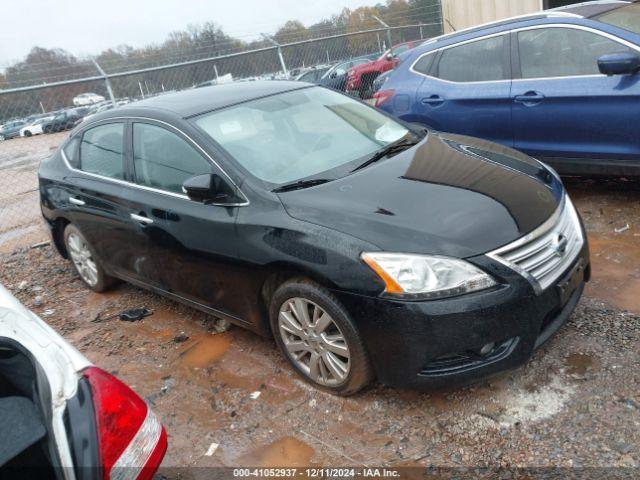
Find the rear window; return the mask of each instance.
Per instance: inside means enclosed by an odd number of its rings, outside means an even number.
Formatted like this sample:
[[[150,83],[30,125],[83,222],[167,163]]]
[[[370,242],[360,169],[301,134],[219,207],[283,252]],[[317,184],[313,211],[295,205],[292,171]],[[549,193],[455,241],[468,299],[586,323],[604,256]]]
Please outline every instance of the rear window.
[[[627,30],[640,35],[640,5],[636,4],[631,5],[616,9],[605,13],[595,17],[595,19],[603,23],[607,24]]]

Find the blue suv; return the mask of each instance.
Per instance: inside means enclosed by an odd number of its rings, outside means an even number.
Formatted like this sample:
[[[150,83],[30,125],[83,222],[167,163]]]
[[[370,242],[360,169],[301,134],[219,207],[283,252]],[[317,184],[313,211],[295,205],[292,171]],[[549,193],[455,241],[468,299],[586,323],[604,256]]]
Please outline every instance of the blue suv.
[[[404,120],[422,124],[438,130],[483,138],[515,148],[550,164],[563,174],[599,174],[640,175],[640,71],[640,2],[605,1],[584,3],[507,20],[435,38],[414,49],[390,76],[376,96],[376,106]]]

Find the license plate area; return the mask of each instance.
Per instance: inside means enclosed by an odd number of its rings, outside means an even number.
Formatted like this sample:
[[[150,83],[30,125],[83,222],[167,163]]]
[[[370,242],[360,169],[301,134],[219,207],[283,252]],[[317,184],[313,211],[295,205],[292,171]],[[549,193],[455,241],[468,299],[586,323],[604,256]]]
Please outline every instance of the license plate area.
[[[560,281],[557,285],[557,289],[560,297],[561,305],[565,305],[576,289],[584,279],[585,271],[585,264],[583,259],[579,258],[572,268]]]

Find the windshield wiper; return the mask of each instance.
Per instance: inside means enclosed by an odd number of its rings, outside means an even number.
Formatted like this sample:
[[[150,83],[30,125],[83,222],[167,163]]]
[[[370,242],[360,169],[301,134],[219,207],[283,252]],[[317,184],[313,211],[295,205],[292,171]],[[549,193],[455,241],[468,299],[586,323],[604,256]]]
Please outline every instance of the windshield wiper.
[[[306,180],[302,180],[298,181],[278,187],[272,190],[273,192],[278,193],[307,188],[310,187],[326,183],[332,180],[329,179],[310,179]]]
[[[368,166],[386,157],[391,154],[400,152],[405,150],[419,143],[421,140],[411,139],[401,140],[395,143],[392,143],[384,147],[373,154],[370,158],[360,165],[351,171],[352,173]]]

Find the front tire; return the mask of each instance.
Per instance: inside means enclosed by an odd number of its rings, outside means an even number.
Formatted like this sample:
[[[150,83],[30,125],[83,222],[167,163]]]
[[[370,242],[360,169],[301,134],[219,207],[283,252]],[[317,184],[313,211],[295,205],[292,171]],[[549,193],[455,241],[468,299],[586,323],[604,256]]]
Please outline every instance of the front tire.
[[[115,279],[107,274],[95,255],[92,247],[80,231],[74,225],[68,224],[64,231],[64,242],[70,260],[81,279],[86,286],[96,292],[103,292],[109,289],[115,283]]]
[[[31,132],[27,130],[27,131],[24,132],[24,136],[27,137],[31,137],[32,135],[32,133]]]
[[[297,278],[283,284],[275,291],[270,304],[270,316],[272,332],[281,351],[296,371],[303,379],[316,387],[333,394],[343,396],[352,395],[367,386],[373,380],[373,371],[363,342],[348,313],[333,294],[318,284],[303,278]]]

